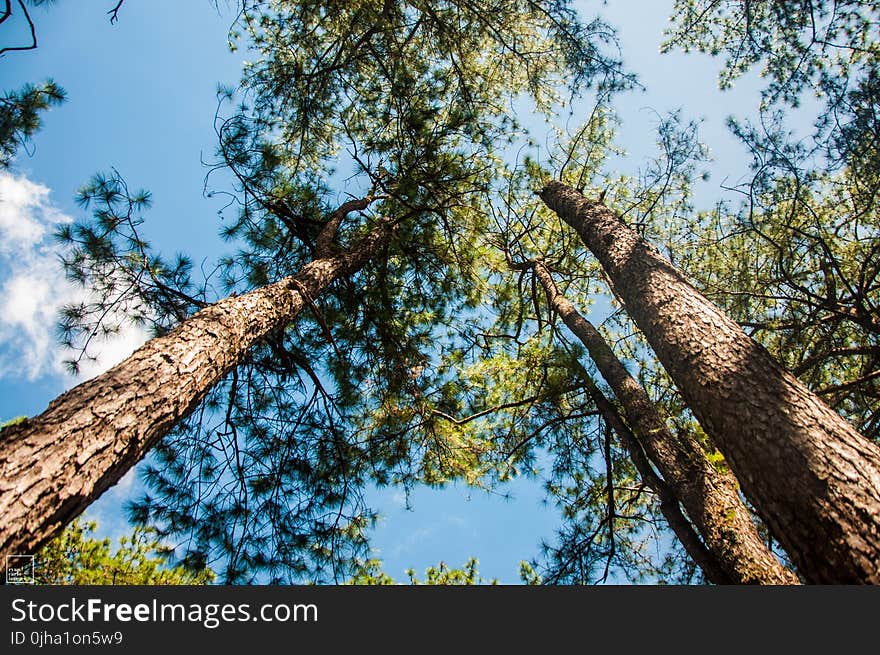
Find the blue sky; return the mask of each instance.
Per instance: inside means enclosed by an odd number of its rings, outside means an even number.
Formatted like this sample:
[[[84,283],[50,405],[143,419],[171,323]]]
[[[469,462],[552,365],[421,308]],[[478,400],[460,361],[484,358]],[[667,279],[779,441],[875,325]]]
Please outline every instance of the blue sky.
[[[207,161],[212,159],[215,141],[212,124],[218,83],[236,84],[242,56],[230,54],[226,44],[230,15],[218,15],[209,0],[127,0],[113,26],[105,13],[115,2],[59,2],[48,10],[33,9],[40,45],[36,51],[10,53],[0,58],[0,89],[7,90],[51,77],[67,90],[68,101],[46,115],[30,151],[17,157],[12,175],[0,174],[0,420],[39,413],[58,393],[120,361],[145,338],[136,329],[105,345],[98,365],[88,365],[79,379],[64,373],[60,361],[68,354],[55,344],[53,326],[58,306],[80,292],[63,280],[51,234],[54,224],[71,220],[82,212],[73,201],[76,190],[96,172],[117,169],[132,186],[150,189],[154,201],[142,232],[165,255],[184,249],[196,262],[211,261],[223,249],[217,235],[222,199],[203,197]],[[623,121],[618,142],[629,154],[618,162],[622,173],[634,174],[653,155],[657,115],[682,107],[685,119],[703,119],[701,134],[715,159],[710,180],[700,187],[698,200],[707,205],[720,196],[719,185],[741,182],[748,173],[743,150],[727,131],[723,121],[728,114],[745,115],[757,104],[753,76],[722,95],[716,88],[717,62],[698,55],[658,54],[672,0],[632,0],[617,3],[579,2],[587,18],[598,12],[619,29],[625,61],[640,77],[647,91],[627,93],[617,104]],[[555,510],[543,503],[543,491],[537,482],[522,479],[508,488],[509,498],[456,486],[443,490],[416,490],[407,509],[401,492],[387,489],[367,499],[385,515],[372,540],[387,572],[401,580],[410,566],[420,572],[441,560],[456,566],[475,556],[485,577],[516,584],[519,561],[537,555],[540,539],[551,539],[558,524]],[[103,534],[118,535],[127,530],[118,508],[138,485],[131,474],[90,508],[86,516],[99,519]],[[26,37],[21,22],[0,26],[1,44]]]

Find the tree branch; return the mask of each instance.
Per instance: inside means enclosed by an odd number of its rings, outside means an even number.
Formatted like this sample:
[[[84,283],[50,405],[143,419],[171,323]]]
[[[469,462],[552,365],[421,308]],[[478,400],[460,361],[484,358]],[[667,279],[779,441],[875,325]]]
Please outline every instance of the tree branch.
[[[37,41],[34,24],[24,4],[23,0],[19,0],[19,4],[24,14],[26,20],[29,26],[32,42],[30,46],[11,46],[0,49],[0,56],[10,51],[23,51],[36,49],[37,45]],[[6,5],[5,13],[0,22],[1,23],[10,17],[11,13],[11,3],[7,0]]]

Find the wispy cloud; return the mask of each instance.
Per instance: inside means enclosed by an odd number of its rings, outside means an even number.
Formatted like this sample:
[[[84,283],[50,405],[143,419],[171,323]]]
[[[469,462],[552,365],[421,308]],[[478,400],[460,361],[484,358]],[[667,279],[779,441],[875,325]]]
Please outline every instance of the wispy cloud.
[[[408,499],[406,493],[403,491],[396,491],[390,496],[390,501],[392,505],[399,508],[404,509],[408,508]]]
[[[59,310],[63,304],[83,299],[86,292],[67,280],[64,276],[60,261],[60,247],[51,236],[60,224],[71,222],[71,218],[52,205],[48,187],[0,170],[0,377],[32,380],[45,375],[64,375],[70,385],[99,374],[124,358],[147,339],[145,331],[133,327],[99,345],[97,361],[83,362],[79,376],[75,379],[65,373],[63,362],[71,353],[57,343],[55,333]]]
[[[391,551],[394,557],[399,557],[416,553],[423,544],[436,540],[437,530],[435,527],[423,527],[407,534],[404,538],[397,542],[396,546]]]

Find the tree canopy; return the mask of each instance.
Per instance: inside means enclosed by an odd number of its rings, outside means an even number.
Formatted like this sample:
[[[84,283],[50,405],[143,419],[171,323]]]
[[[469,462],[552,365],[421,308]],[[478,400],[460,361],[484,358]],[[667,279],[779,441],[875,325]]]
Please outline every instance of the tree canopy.
[[[217,280],[193,281],[186,257],[167,262],[152,253],[136,231],[148,196],[131,191],[117,176],[99,177],[80,196],[94,211],[94,220],[70,226],[59,235],[73,247],[66,264],[72,277],[100,290],[97,301],[67,308],[64,319],[65,336],[87,356],[89,334],[117,327],[107,317],[146,322],[160,335],[221,294],[240,294],[295,272],[328,245],[319,241],[341,160],[354,170],[340,188],[377,200],[339,224],[336,245],[388,215],[395,223],[394,236],[380,255],[316,300],[312,310],[256,348],[156,450],[144,474],[152,491],[133,507],[133,515],[171,532],[196,534],[186,562],[229,557],[224,573],[230,582],[265,571],[268,576],[315,575],[312,562],[342,571],[363,542],[371,518],[357,491],[368,480],[386,483],[440,482],[460,474],[475,482],[483,473],[477,441],[437,421],[453,389],[451,365],[437,358],[436,344],[461,349],[454,318],[476,310],[482,290],[478,275],[493,205],[492,194],[505,168],[503,150],[522,136],[510,103],[524,93],[546,114],[558,103],[562,80],[570,81],[569,94],[594,86],[604,95],[633,81],[602,48],[613,43],[613,33],[599,22],[582,26],[562,3],[495,3],[490,9],[465,3],[344,3],[339,7],[281,2],[244,4],[240,23],[261,56],[246,72],[242,89],[223,92],[224,99],[239,101],[228,116],[217,115],[219,165],[234,174],[238,212],[223,231],[241,250],[219,263]]]
[[[70,369],[93,355],[92,339],[135,322],[168,339],[208,308],[279,284],[329,256],[363,256],[314,295],[301,291],[302,310],[260,337],[153,447],[140,470],[148,490],[128,507],[132,520],[186,545],[176,556],[193,571],[215,570],[222,582],[391,582],[369,554],[369,531],[376,517],[362,495],[369,485],[441,485],[453,480],[500,488],[515,475],[542,475],[565,523],[523,576],[549,583],[731,580],[708,572],[720,549],[643,434],[624,397],[585,345],[565,329],[547,279],[582,313],[596,313],[594,332],[632,378],[667,443],[686,450],[737,495],[737,481],[693,398],[676,387],[637,327],[607,271],[537,193],[554,180],[595,198],[651,243],[782,364],[870,440],[880,441],[876,194],[877,164],[875,10],[864,3],[835,1],[786,3],[677,0],[666,46],[726,55],[719,82],[726,89],[751,67],[762,63],[766,84],[759,125],[731,119],[730,127],[754,157],[753,175],[734,200],[698,212],[692,199],[696,173],[706,155],[693,125],[674,113],[659,124],[657,157],[638,180],[615,173],[615,96],[639,84],[623,65],[613,29],[600,19],[587,21],[565,0],[291,2],[242,0],[229,43],[254,55],[238,87],[220,89],[214,122],[218,143],[209,188],[230,198],[220,227],[231,254],[197,272],[186,254],[164,257],[141,236],[151,200],[115,172],[95,176],[77,198],[92,215],[60,228],[66,273],[90,293],[64,310],[59,333],[73,352]],[[52,82],[7,95],[8,119],[0,128],[4,166],[39,126],[39,112],[64,97]],[[783,129],[786,112],[797,111],[807,89],[825,105],[809,141],[796,141]],[[774,567],[792,563],[745,504],[735,508]],[[430,569],[428,584],[481,583],[472,561],[462,570]],[[552,126],[542,149],[528,114]],[[136,541],[135,551],[145,553],[159,542]]]
[[[160,542],[154,530],[143,526],[135,526],[131,535],[121,537],[115,549],[111,546],[111,539],[99,539],[92,536],[98,527],[95,522],[83,523],[76,519],[57,537],[35,555],[35,579],[38,584],[111,585],[186,585],[209,584],[216,578],[211,570],[193,571],[182,566],[168,565],[173,550]]]

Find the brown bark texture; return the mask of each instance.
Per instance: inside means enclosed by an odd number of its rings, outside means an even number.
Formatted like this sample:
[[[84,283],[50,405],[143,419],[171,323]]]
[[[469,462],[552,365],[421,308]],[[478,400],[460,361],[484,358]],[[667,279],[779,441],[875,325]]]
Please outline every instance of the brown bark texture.
[[[177,423],[186,417],[215,384],[240,361],[256,342],[289,321],[335,280],[361,268],[385,239],[389,231],[382,226],[370,233],[348,251],[321,254],[297,274],[240,296],[231,296],[194,314],[166,335],[152,339],[119,364],[104,373],[69,390],[51,402],[43,413],[0,431],[0,554],[33,554],[127,472]]]
[[[573,189],[554,180],[539,193],[544,202],[578,233],[588,249],[597,257],[632,319],[647,339],[693,413],[730,464],[743,491],[806,581],[813,583],[880,583],[880,451],[773,359],[770,354],[692,286],[684,275],[602,203],[589,200]]]
[[[591,359],[616,396],[628,425],[649,458],[656,466],[665,483],[687,512],[709,550],[730,581],[736,584],[799,584],[797,576],[781,564],[762,540],[747,508],[739,496],[737,480],[731,474],[718,470],[708,458],[699,443],[689,435],[672,432],[640,384],[629,373],[600,333],[559,290],[546,266],[540,262],[534,262],[533,268],[547,295],[551,307],[585,346]]]
[[[656,473],[638,439],[620,415],[616,407],[598,387],[587,371],[583,370],[582,374],[587,392],[601,415],[623,442],[631,460],[644,484],[656,494],[660,501],[660,510],[672,530],[688,554],[704,573],[706,579],[713,584],[732,584],[733,580],[728,575],[715,555],[707,549],[700,536],[682,511],[680,503],[673,491]]]

